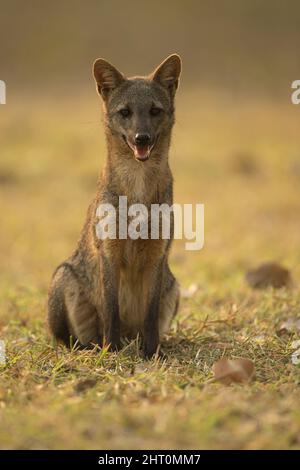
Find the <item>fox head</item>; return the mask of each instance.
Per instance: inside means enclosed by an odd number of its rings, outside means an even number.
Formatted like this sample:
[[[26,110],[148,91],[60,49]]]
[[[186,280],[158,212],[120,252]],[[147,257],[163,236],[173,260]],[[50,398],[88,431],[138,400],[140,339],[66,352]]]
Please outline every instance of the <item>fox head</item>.
[[[178,85],[181,68],[181,59],[176,53],[164,60],[148,77],[137,77],[127,78],[112,65],[104,59],[97,59],[94,63],[93,71],[96,83],[97,90],[103,100],[106,125],[109,136],[117,146],[122,156],[144,162],[152,158],[159,159],[165,150],[164,145],[169,145],[171,130],[174,123],[174,98]]]

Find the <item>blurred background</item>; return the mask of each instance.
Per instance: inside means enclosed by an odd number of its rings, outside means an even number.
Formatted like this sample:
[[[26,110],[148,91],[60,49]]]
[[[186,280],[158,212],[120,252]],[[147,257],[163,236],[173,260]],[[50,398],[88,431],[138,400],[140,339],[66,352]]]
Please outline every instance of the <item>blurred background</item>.
[[[100,98],[96,95],[91,69],[96,57],[105,57],[127,75],[147,74],[169,54],[175,52],[181,54],[183,61],[182,79],[177,98],[177,122],[174,133],[171,161],[175,179],[175,197],[178,202],[203,202],[206,206],[206,243],[204,253],[184,254],[180,262],[191,263],[189,271],[199,270],[199,276],[221,275],[223,268],[229,271],[229,279],[239,272],[231,269],[233,260],[235,264],[251,263],[254,250],[260,253],[256,258],[292,259],[291,263],[297,265],[295,257],[299,247],[299,192],[300,172],[299,127],[300,107],[291,104],[291,82],[299,78],[300,58],[298,47],[300,40],[299,16],[300,6],[297,1],[207,1],[145,1],[63,0],[58,2],[46,0],[2,0],[0,20],[0,79],[7,83],[7,104],[0,106],[0,177],[2,230],[0,235],[3,263],[14,282],[25,277],[46,286],[53,266],[68,254],[76,239],[85,216],[85,209],[94,191],[96,179],[105,158],[105,145],[101,123]],[[177,250],[181,251],[183,245],[176,241]],[[202,269],[207,261],[208,271]]]
[[[140,2],[136,0],[126,2],[101,0],[64,0],[60,1],[38,0],[1,0],[0,25],[1,77],[9,83],[10,94],[29,92],[38,89],[53,88],[58,92],[65,93],[65,87],[75,86],[86,91],[90,84],[90,71],[93,60],[99,56],[108,58],[128,74],[150,72],[154,64],[167,55],[175,51],[182,55],[184,60],[184,86],[216,87],[234,92],[263,93],[270,96],[275,92],[282,96],[286,95],[292,77],[296,77],[300,63],[297,47],[300,39],[299,20],[299,2],[292,0],[283,3],[278,0],[255,0],[251,1],[227,0],[198,1],[193,0],[165,2],[156,0]]]

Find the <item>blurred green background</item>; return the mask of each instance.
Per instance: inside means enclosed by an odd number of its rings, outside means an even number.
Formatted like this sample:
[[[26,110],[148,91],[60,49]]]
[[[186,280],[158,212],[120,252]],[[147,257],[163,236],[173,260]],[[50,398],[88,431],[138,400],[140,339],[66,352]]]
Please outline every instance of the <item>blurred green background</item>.
[[[271,223],[269,230],[254,239],[249,220],[251,211],[259,218],[257,206],[267,202],[260,192],[265,191],[275,214],[279,213],[278,203],[287,206],[286,198],[292,198],[292,206],[297,202],[299,175],[299,121],[300,107],[291,104],[291,82],[299,78],[300,56],[297,50],[300,43],[299,2],[291,0],[283,2],[277,0],[159,1],[50,0],[1,0],[0,31],[0,78],[7,84],[7,104],[0,107],[0,181],[6,205],[13,204],[10,214],[13,226],[1,234],[5,248],[3,257],[12,251],[10,234],[22,225],[23,243],[16,244],[25,256],[32,256],[31,239],[23,234],[36,225],[38,233],[49,232],[48,206],[60,204],[71,207],[68,223],[62,228],[64,235],[56,234],[57,245],[65,248],[55,256],[54,263],[69,250],[65,243],[67,233],[75,240],[83,220],[85,209],[93,193],[97,176],[105,158],[105,144],[101,123],[100,98],[96,95],[91,63],[99,56],[105,57],[127,75],[148,74],[170,53],[178,52],[183,58],[183,73],[177,97],[177,120],[171,152],[171,163],[176,181],[175,196],[179,202],[203,202],[207,204],[207,246],[220,233],[225,238],[226,228],[250,237],[254,244],[264,243],[271,254],[284,239],[278,237]],[[29,189],[34,202],[17,200],[18,194]],[[46,240],[40,251],[43,258],[53,246],[53,240]],[[41,210],[33,209],[38,202],[44,205],[45,223],[41,222]],[[281,213],[294,224],[293,212],[283,208]],[[247,251],[235,248],[235,257],[247,257]],[[214,253],[205,251],[197,256],[202,260]],[[17,276],[24,261],[22,256],[18,258]],[[244,204],[237,212],[231,209],[238,203]],[[272,222],[280,224],[284,221],[278,217]],[[22,223],[25,214],[30,224]],[[37,268],[41,270],[44,263],[38,263]],[[227,214],[226,227],[222,217]],[[242,233],[236,228],[243,224]],[[19,207],[26,202],[26,210]]]
[[[46,94],[52,87],[64,93],[64,86],[77,86],[84,89],[89,86],[91,64],[96,57],[101,56],[109,59],[127,74],[146,73],[165,56],[175,51],[184,57],[184,81],[186,85],[226,87],[230,90],[256,93],[260,91],[269,94],[276,92],[282,95],[287,94],[290,82],[297,76],[300,64],[298,49],[300,41],[299,14],[300,8],[298,0],[264,0],[160,1],[78,0],[0,0],[0,64],[1,78],[7,81],[11,93],[42,88]]]

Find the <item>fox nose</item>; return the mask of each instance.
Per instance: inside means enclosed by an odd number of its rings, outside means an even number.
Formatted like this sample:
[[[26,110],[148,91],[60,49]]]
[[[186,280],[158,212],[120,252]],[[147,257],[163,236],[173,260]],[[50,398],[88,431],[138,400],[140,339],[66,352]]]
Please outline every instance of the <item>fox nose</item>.
[[[151,139],[150,135],[146,133],[137,133],[135,136],[135,143],[136,145],[145,146],[149,144]]]

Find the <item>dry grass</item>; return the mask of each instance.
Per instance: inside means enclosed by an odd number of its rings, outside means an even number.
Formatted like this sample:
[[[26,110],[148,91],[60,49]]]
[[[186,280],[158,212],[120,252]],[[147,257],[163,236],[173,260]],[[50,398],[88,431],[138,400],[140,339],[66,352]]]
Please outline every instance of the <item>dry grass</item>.
[[[178,99],[178,121],[174,135],[171,162],[175,178],[176,202],[205,202],[206,247],[199,253],[185,251],[183,243],[176,240],[172,254],[172,266],[183,288],[197,282],[199,289],[192,298],[182,300],[180,312],[163,347],[167,360],[146,362],[139,356],[136,342],[129,344],[117,355],[103,351],[71,352],[52,344],[45,328],[45,300],[50,277],[55,266],[69,254],[76,242],[105,152],[98,111],[92,91],[89,96],[49,103],[42,98],[21,108],[17,102],[1,107],[1,152],[0,169],[1,221],[0,338],[7,343],[8,364],[0,369],[0,448],[239,448],[300,448],[300,401],[299,394],[300,368],[291,363],[291,341],[298,338],[298,334],[276,335],[281,321],[299,316],[300,292],[298,287],[300,251],[300,175],[298,137],[299,110],[291,105],[250,99],[192,92]],[[279,261],[291,269],[295,282],[294,289],[251,291],[244,281],[245,271],[266,259]],[[248,357],[255,362],[256,378],[251,384],[228,386],[209,383],[212,364],[223,355]]]

